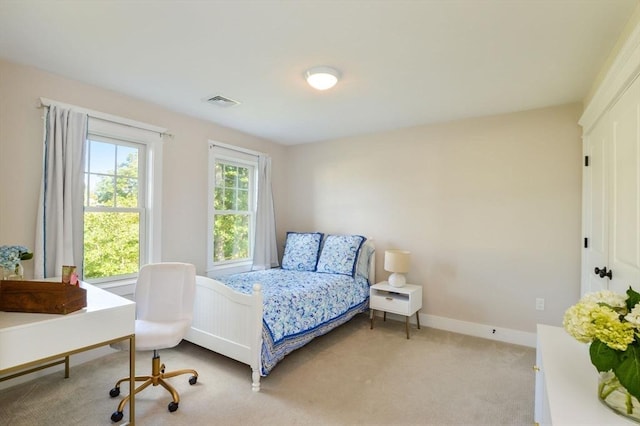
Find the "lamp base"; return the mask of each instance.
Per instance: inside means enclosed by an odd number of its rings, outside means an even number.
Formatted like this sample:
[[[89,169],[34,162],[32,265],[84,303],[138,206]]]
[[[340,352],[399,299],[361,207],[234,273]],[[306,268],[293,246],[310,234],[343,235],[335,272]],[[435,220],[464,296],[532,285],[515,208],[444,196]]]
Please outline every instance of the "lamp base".
[[[388,281],[389,285],[393,286],[394,287],[401,287],[405,286],[406,282],[406,278],[405,278],[404,274],[396,273],[392,273],[389,277]]]

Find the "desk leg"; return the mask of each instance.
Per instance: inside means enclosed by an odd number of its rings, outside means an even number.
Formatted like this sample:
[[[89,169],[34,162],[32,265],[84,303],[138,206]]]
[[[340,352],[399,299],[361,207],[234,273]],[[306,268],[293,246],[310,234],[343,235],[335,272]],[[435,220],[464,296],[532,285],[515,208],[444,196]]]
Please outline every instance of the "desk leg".
[[[135,335],[131,335],[129,339],[130,343],[129,351],[130,357],[129,361],[130,365],[130,370],[129,374],[130,378],[130,395],[129,406],[130,410],[129,417],[129,425],[135,426],[135,389],[136,385],[135,376]]]
[[[70,374],[70,365],[69,360],[70,362],[70,358],[69,356],[65,356],[64,365],[65,363],[65,378],[69,378]]]

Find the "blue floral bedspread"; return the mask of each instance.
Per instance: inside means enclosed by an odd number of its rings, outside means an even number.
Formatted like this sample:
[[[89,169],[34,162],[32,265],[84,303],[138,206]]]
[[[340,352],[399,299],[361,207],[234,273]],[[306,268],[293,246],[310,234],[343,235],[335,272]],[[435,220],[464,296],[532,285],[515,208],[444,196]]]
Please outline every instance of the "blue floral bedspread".
[[[365,311],[368,307],[369,287],[366,279],[359,276],[353,277],[345,275],[275,269],[260,271],[216,277],[217,280],[242,293],[250,294],[254,283],[260,283],[262,287],[264,307],[263,320],[262,375],[266,376],[279,361],[294,350],[306,344],[314,338],[327,332],[349,320],[358,313]]]

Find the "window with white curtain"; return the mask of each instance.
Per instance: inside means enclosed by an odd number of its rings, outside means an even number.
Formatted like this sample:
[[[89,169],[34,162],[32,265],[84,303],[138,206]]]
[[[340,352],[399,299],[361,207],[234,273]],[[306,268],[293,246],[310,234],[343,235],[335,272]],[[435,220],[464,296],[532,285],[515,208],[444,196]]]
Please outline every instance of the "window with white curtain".
[[[253,262],[257,189],[257,177],[258,157],[245,152],[210,143],[209,150],[209,199],[208,254],[208,271],[225,269],[228,273],[250,270]]]

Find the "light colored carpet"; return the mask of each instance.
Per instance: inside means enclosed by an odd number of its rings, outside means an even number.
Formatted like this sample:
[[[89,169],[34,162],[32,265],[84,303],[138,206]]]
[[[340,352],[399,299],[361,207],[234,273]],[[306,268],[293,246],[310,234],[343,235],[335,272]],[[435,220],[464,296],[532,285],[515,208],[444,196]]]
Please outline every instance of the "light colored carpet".
[[[377,320],[374,330],[370,330],[368,316],[362,313],[346,324],[286,357],[267,377],[262,378],[262,389],[258,394],[251,390],[251,375],[249,367],[184,341],[174,349],[160,351],[168,371],[184,368],[195,368],[200,376],[196,385],[190,387],[187,375],[171,379],[181,396],[180,408],[174,414],[167,411],[170,395],[160,386],[148,388],[136,396],[136,425],[143,425],[497,425],[531,425],[533,420],[534,374],[532,367],[535,361],[534,349],[426,328],[411,330],[411,340],[406,340],[403,322]],[[0,391],[0,425],[111,425],[110,416],[121,398],[109,398],[109,392],[116,379],[128,375],[128,353],[118,352],[72,368],[70,378],[64,379],[59,372]],[[139,375],[150,371],[150,353],[137,353],[136,368]],[[127,406],[123,421],[129,419]],[[128,386],[123,384],[122,393],[126,394]]]

